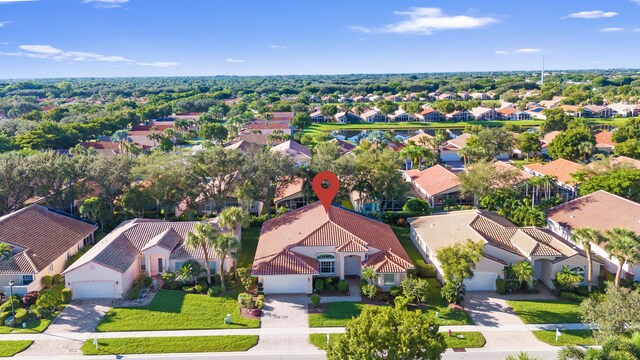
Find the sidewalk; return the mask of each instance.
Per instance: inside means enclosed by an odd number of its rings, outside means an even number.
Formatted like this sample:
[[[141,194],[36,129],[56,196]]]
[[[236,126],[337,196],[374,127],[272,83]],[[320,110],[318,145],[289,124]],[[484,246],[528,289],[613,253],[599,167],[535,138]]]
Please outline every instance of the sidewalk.
[[[154,337],[199,336],[251,335],[263,336],[268,335],[301,335],[333,333],[345,333],[345,327],[304,328],[298,327],[284,328],[223,329],[197,330],[151,331],[113,332],[74,332],[51,334],[0,334],[0,341],[5,340],[51,340],[66,341],[70,340],[83,341],[96,338],[129,338]],[[466,325],[440,326],[439,332],[445,332],[449,330],[455,332],[517,332],[541,330],[578,330],[587,329],[585,324],[540,324],[496,326]]]

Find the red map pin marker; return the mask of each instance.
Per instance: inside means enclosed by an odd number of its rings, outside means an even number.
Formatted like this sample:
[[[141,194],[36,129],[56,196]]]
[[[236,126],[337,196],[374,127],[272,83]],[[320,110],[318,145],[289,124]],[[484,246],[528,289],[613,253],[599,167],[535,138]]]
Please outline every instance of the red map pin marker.
[[[331,202],[337,194],[340,186],[340,182],[337,176],[333,172],[329,171],[324,171],[317,174],[313,179],[312,183],[312,187],[316,195],[319,199],[328,214]]]

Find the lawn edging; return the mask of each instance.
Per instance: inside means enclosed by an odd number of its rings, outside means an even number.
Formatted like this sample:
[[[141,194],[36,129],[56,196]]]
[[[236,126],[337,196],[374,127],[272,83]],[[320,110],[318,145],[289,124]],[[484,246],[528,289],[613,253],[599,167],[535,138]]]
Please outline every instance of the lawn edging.
[[[104,355],[139,354],[182,353],[213,352],[236,352],[247,351],[258,343],[258,335],[226,335],[224,336],[198,336],[164,337],[128,338],[112,338],[98,339],[98,350],[91,339],[86,340],[81,348],[84,355]]]
[[[557,342],[555,341],[556,337],[556,330],[538,330],[532,332],[537,339],[552,346],[591,346],[596,345],[596,342],[592,330],[561,330]]]

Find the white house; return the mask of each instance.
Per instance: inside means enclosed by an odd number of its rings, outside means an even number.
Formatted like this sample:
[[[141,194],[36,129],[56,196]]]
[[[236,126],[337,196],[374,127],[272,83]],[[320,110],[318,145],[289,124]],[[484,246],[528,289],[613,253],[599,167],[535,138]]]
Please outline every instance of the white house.
[[[389,225],[349,210],[333,205],[326,211],[319,201],[267,221],[263,225],[254,260],[252,272],[263,285],[265,294],[308,293],[313,292],[313,277],[334,276],[343,279],[347,276],[359,276],[363,267],[372,267],[378,275],[375,283],[386,290],[399,285],[405,279],[407,270],[413,268],[413,264]]]
[[[474,118],[479,121],[482,120],[493,120],[497,118],[498,117],[498,113],[494,110],[489,108],[483,107],[475,107],[470,110],[470,111]]]
[[[391,115],[389,117],[392,121],[397,122],[402,122],[415,121],[416,117],[412,114],[408,113],[402,109],[398,109]]]
[[[465,281],[467,291],[496,291],[496,278],[504,278],[504,266],[525,260],[531,263],[534,269],[535,277],[551,289],[555,288],[552,281],[556,273],[561,271],[565,265],[578,274],[584,274],[587,263],[586,256],[582,250],[546,229],[531,227],[519,228],[498,214],[481,210],[465,210],[409,219],[411,239],[424,255],[436,268],[438,277],[443,278],[443,270],[436,256],[437,249],[469,240],[483,243],[483,255],[476,267],[473,278]],[[600,263],[593,260],[593,278],[597,284]]]
[[[122,223],[62,273],[65,277],[67,287],[72,288],[73,299],[96,298],[122,298],[129,292],[135,279],[142,273],[146,273],[150,276],[156,276],[166,271],[178,271],[187,260],[194,260],[204,265],[204,251],[200,248],[195,249],[184,246],[186,235],[193,230],[198,222],[174,222],[145,219],[133,219]],[[208,249],[210,271],[212,275],[216,273],[221,261],[212,249]],[[225,261],[225,268],[229,269],[233,261],[228,257]],[[210,222],[217,227],[217,218]],[[240,228],[236,231],[240,234]]]
[[[465,148],[467,140],[472,136],[468,133],[464,133],[452,139],[448,140],[446,144],[442,147],[440,153],[440,157],[443,162],[458,162],[462,160],[462,158],[459,154],[460,149]]]
[[[364,112],[360,115],[361,119],[365,122],[386,122],[388,118],[384,115],[375,110],[369,110]]]

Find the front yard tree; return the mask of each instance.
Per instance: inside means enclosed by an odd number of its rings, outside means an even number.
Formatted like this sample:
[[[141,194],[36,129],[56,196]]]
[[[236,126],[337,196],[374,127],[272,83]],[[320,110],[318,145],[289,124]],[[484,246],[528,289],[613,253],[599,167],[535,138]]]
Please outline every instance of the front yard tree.
[[[593,243],[598,244],[603,241],[603,237],[601,233],[597,230],[592,228],[585,227],[574,229],[572,232],[571,240],[577,245],[581,247],[585,252],[587,260],[587,281],[588,291],[591,292],[592,288],[592,263],[591,244]]]
[[[464,288],[464,280],[473,278],[476,265],[480,260],[483,253],[483,246],[482,242],[474,242],[470,239],[463,243],[456,243],[452,245],[438,249],[436,253],[436,256],[442,267],[446,284],[444,285],[453,291],[455,289],[458,293],[448,299],[451,303],[451,299],[461,299],[460,293]]]
[[[220,267],[219,265],[221,283],[221,287],[224,292],[225,289],[225,271],[224,264],[227,257],[233,258],[237,255],[237,251],[240,245],[240,241],[234,236],[226,233],[223,233],[214,238],[211,244],[211,248],[220,260]]]
[[[207,276],[207,283],[211,284],[210,270],[209,265],[209,249],[215,249],[215,245],[218,235],[218,230],[210,224],[202,223],[197,223],[194,227],[193,231],[187,233],[184,244],[187,247],[195,250],[201,248],[203,252],[205,260],[204,266]],[[221,273],[221,279],[223,277]],[[224,283],[223,279],[221,283]],[[225,260],[223,259],[221,263]]]
[[[446,348],[444,336],[438,331],[439,327],[430,319],[421,315],[420,311],[415,312],[389,307],[365,307],[359,316],[347,324],[345,334],[337,339],[329,348],[327,352],[327,359],[331,360],[354,359],[392,359],[403,360],[424,359],[428,360],[440,359]]]
[[[530,283],[531,279],[534,275],[534,270],[530,262],[526,261],[521,261],[513,265],[510,267],[519,283],[521,288],[524,289],[525,285]]]
[[[632,290],[627,288],[612,286],[609,282],[605,296],[589,297],[581,303],[581,311],[583,322],[593,328],[597,338],[602,339],[612,336],[625,334],[640,327],[640,293],[639,289]]]
[[[614,283],[616,287],[619,286],[622,269],[626,263],[634,264],[640,262],[640,238],[636,233],[631,230],[623,228],[613,228],[605,232],[606,242],[605,248],[612,258],[616,258],[619,264],[617,269]]]

